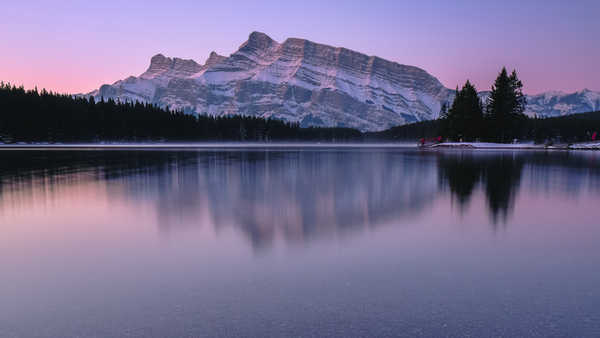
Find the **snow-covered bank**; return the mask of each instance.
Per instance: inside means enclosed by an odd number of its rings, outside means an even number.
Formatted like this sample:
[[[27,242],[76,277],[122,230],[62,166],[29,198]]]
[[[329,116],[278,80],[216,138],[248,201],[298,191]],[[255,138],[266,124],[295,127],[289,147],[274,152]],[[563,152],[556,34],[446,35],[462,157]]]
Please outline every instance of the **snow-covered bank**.
[[[468,149],[537,149],[560,150],[600,150],[600,141],[595,142],[590,142],[570,144],[560,144],[549,146],[541,144],[527,143],[506,144],[500,143],[472,142],[447,142],[435,144],[427,147],[428,148],[452,148],[461,149],[459,148]]]
[[[417,148],[416,143],[297,143],[290,142],[284,143],[253,143],[231,142],[224,142],[220,143],[97,143],[63,144],[36,143],[30,144],[21,143],[15,144],[6,144],[0,143],[0,150],[51,150],[55,149],[76,150],[125,150],[182,149],[243,149],[261,148],[280,149],[317,148]],[[529,149],[544,150],[600,150],[600,141],[571,144],[564,144],[548,146],[542,144],[526,143],[505,144],[501,143],[479,142],[447,142],[424,146],[419,148],[432,149],[472,149],[525,150]]]
[[[295,143],[291,142],[283,143],[252,143],[230,142],[224,142],[220,143],[96,143],[68,144],[22,144],[0,144],[0,150],[37,149],[69,149],[73,150],[82,149],[114,150],[141,149],[192,149],[243,148],[251,149],[256,148],[287,149],[304,148],[416,148],[415,143],[329,143],[325,142],[321,143]]]
[[[570,145],[569,149],[589,150],[600,150],[600,141],[598,141],[594,142],[578,143]]]
[[[432,145],[430,148],[457,148],[480,149],[542,149],[546,148],[542,145],[537,145],[533,143],[526,143],[506,144],[500,143],[478,142],[445,142]]]

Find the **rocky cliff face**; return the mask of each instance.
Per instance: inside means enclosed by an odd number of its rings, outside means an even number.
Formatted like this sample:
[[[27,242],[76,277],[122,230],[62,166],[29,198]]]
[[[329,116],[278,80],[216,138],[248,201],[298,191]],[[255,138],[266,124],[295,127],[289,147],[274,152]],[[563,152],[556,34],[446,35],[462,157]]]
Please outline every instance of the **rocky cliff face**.
[[[455,93],[446,88],[435,78],[420,68],[400,64],[343,48],[329,46],[291,37],[280,44],[263,33],[253,32],[237,51],[228,57],[212,53],[203,65],[191,60],[169,58],[159,54],[152,57],[148,70],[139,76],[118,81],[111,85],[104,85],[88,95],[121,100],[145,101],[195,114],[226,115],[239,114],[297,122],[304,126],[333,126],[357,128],[363,131],[376,131],[402,124],[436,118],[443,102],[449,102]],[[568,95],[557,93],[528,96],[528,115],[552,116],[600,109],[599,93],[587,91]]]
[[[228,57],[212,53],[204,65],[199,64],[192,60],[166,57],[160,54],[152,57],[149,69],[138,77],[131,77],[102,87],[90,95],[121,100],[138,100],[184,110],[189,113],[220,115],[237,114],[283,119],[292,122],[298,122],[303,126],[336,126],[357,128],[363,130],[379,130],[405,123],[435,118],[449,91],[437,79],[421,69],[392,62],[346,49],[319,44],[304,39],[290,38],[280,44],[263,33],[253,32],[237,51]]]

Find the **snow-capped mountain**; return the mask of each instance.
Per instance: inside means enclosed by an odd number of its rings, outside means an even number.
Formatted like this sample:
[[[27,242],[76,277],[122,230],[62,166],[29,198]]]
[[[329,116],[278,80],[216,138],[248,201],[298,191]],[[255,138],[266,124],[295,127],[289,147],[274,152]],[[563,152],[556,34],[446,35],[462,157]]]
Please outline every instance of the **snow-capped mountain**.
[[[530,116],[547,117],[558,116],[595,111],[600,111],[600,93],[585,89],[574,93],[552,92],[548,92],[536,95],[527,95],[527,101],[526,114]]]
[[[407,123],[437,118],[442,104],[452,99],[455,91],[445,88],[436,78],[419,68],[400,64],[338,47],[333,47],[292,37],[279,44],[264,33],[253,32],[236,52],[227,57],[212,52],[204,64],[178,58],[169,58],[159,54],[152,57],[148,70],[137,77],[132,76],[109,85],[103,85],[99,89],[87,94],[98,98],[149,102],[195,114],[225,115],[240,114],[298,122],[303,126],[335,126],[356,128],[365,131],[376,131]],[[545,116],[552,116],[599,109],[598,93],[586,91],[575,94],[544,94],[528,97],[527,113]]]
[[[138,77],[130,77],[110,85],[104,85],[88,95],[123,100],[138,100],[184,110],[191,113],[219,115],[236,114],[276,118],[299,123],[303,126],[340,126],[357,128],[363,130],[379,130],[409,122],[435,118],[449,92],[436,78],[419,68],[400,64],[346,49],[319,44],[304,39],[290,38],[279,44],[264,33],[253,32],[237,51],[228,57],[220,56],[213,52],[204,65],[191,60],[168,58],[160,54],[152,57],[149,69]]]

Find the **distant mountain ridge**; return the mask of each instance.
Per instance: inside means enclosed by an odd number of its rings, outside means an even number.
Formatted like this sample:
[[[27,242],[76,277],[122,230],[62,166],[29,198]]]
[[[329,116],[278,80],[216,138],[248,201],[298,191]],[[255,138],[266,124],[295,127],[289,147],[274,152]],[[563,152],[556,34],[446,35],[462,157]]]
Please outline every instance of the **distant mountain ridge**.
[[[552,92],[548,92],[536,95],[528,95],[526,113],[530,116],[546,117],[561,116],[577,113],[596,111],[600,110],[600,92],[593,91],[586,89],[574,93]]]
[[[596,111],[600,110],[600,92],[595,92],[585,88],[584,90],[573,93],[566,93],[558,91],[551,91],[534,95],[526,95],[527,104],[525,114],[531,117],[554,117]],[[484,104],[490,95],[490,91],[483,91],[478,93]]]
[[[228,57],[212,52],[204,65],[191,60],[166,57],[160,53],[152,57],[149,68],[138,77],[132,76],[109,85],[105,85],[86,95],[98,98],[148,102],[197,114],[226,115],[239,114],[297,122],[302,126],[327,126],[350,127],[365,131],[376,131],[407,123],[437,118],[442,104],[452,99],[454,91],[444,87],[438,79],[419,68],[400,64],[339,47],[333,47],[297,38],[289,38],[280,44],[263,33],[253,32],[237,51]],[[600,109],[600,93],[588,91],[571,94],[554,93],[528,96],[527,114],[540,116],[555,116]]]

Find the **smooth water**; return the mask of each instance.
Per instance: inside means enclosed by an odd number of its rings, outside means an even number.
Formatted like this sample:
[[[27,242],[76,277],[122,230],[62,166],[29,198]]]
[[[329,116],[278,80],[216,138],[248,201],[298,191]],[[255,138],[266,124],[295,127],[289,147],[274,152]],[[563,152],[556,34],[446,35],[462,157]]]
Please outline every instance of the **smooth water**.
[[[486,337],[491,336],[600,337],[600,154],[595,152],[460,151],[426,152],[407,149],[299,147],[287,150],[279,148],[117,151],[0,150],[0,337],[159,337],[408,336]]]

